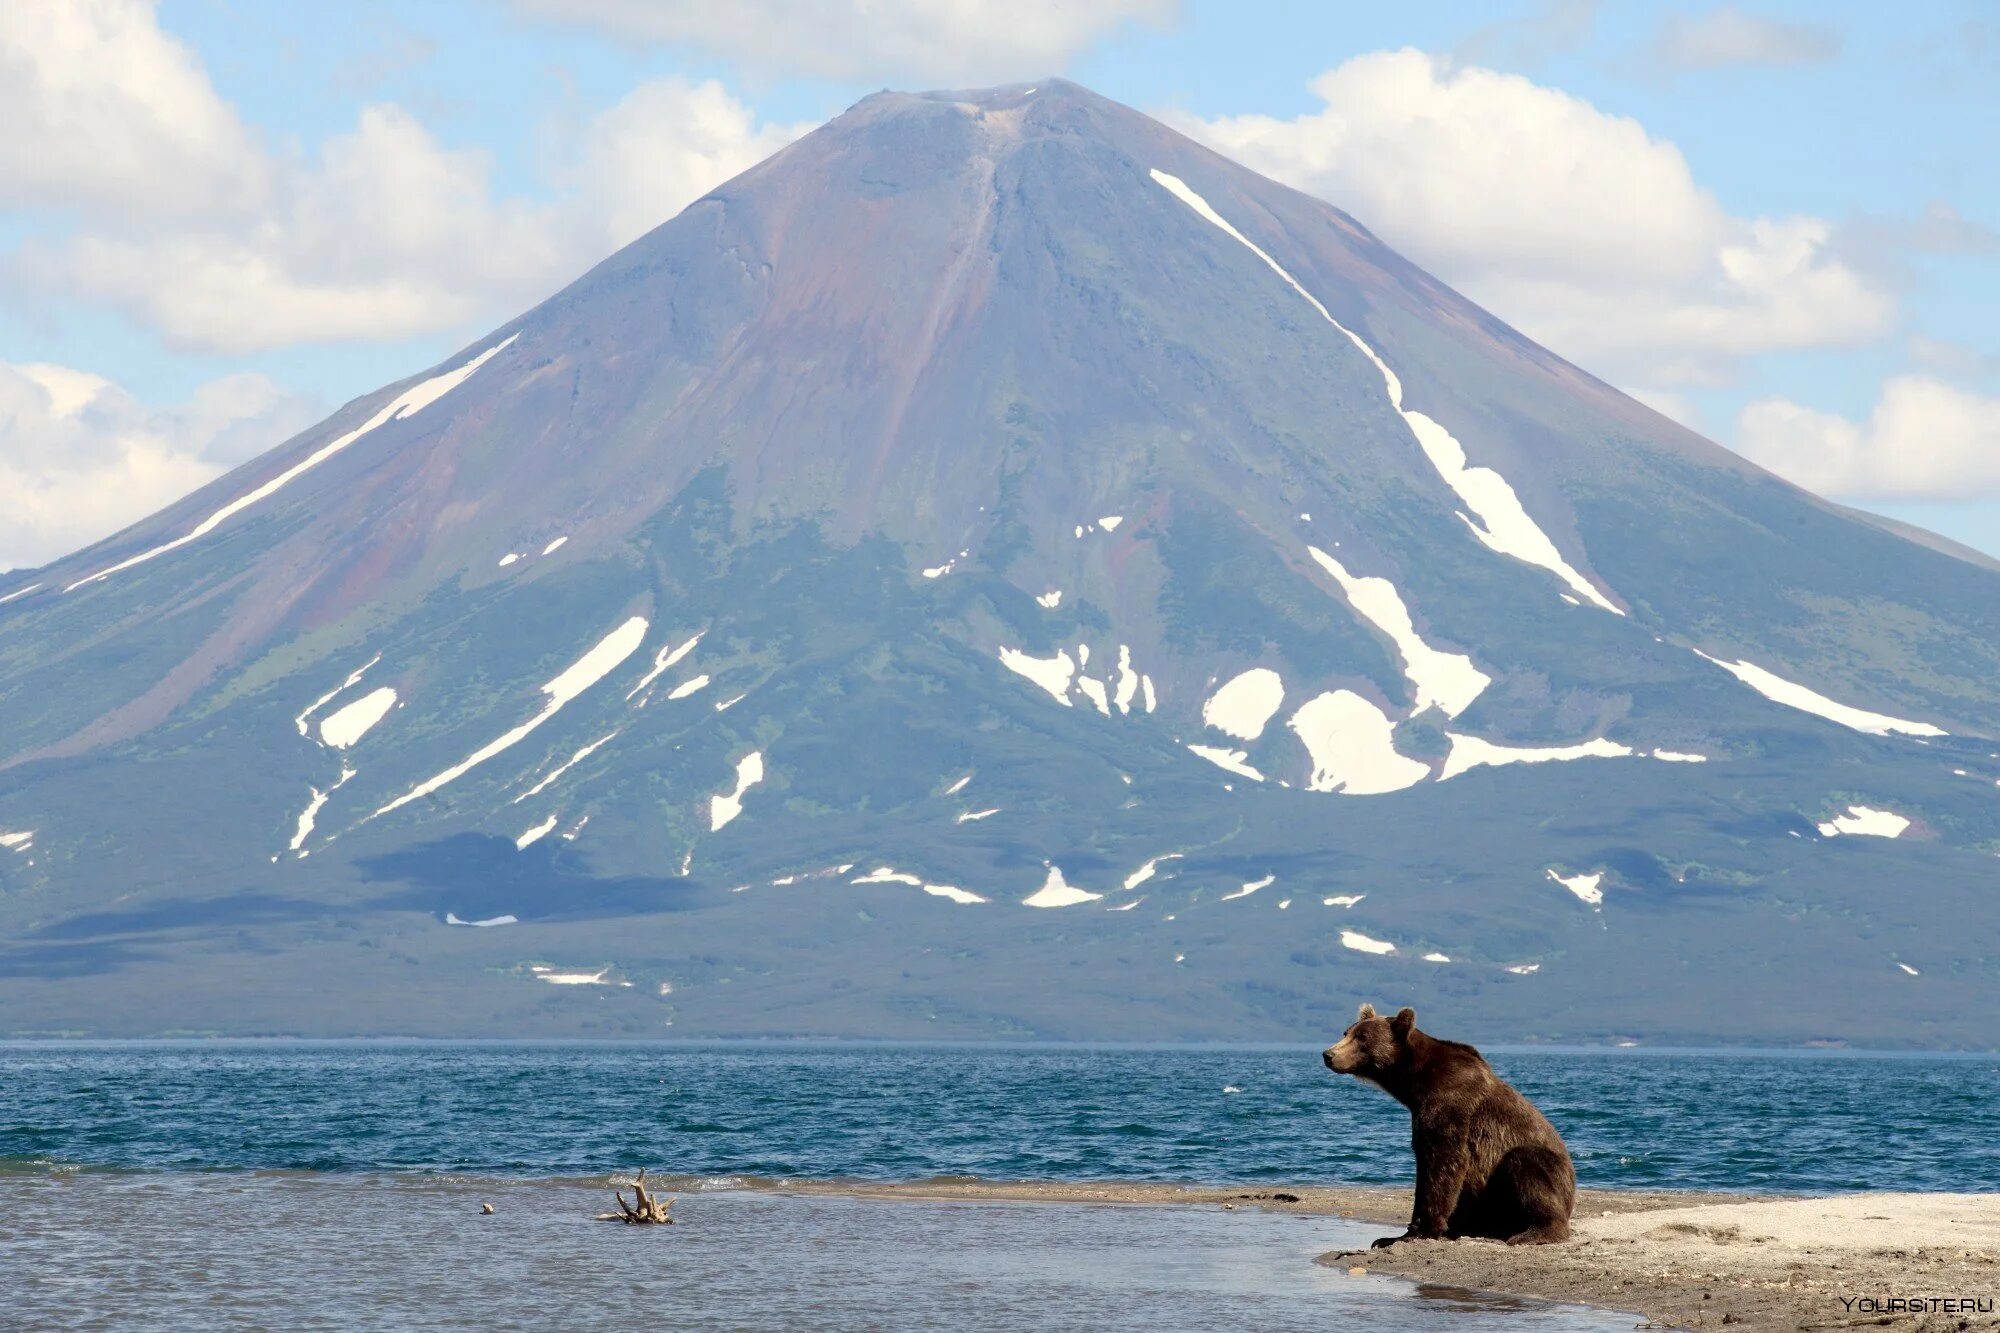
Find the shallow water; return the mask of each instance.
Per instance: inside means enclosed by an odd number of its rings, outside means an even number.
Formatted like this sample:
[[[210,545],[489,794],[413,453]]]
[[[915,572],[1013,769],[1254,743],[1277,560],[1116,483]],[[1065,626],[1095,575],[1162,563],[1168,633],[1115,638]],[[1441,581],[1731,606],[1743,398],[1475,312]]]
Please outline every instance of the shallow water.
[[[691,1328],[1349,1327],[1375,1329],[1629,1329],[1629,1316],[1425,1292],[1409,1283],[1315,1266],[1317,1254],[1364,1244],[1382,1227],[1245,1210],[869,1200],[720,1189],[683,1196],[673,1228],[626,1228],[589,1220],[609,1201],[599,1177],[641,1165],[725,1187],[743,1177],[886,1179],[965,1175],[1005,1179],[1332,1183],[1407,1182],[1411,1172],[1407,1114],[1376,1090],[1326,1074],[1312,1049],[339,1043],[0,1046],[0,1325],[401,1327],[640,1323]],[[1489,1053],[1566,1134],[1585,1185],[1732,1190],[2000,1190],[2000,1076],[1993,1058],[1534,1052]]]
[[[1313,1049],[452,1044],[213,1044],[0,1046],[0,1170],[42,1162],[140,1168],[456,1171],[535,1176],[605,1173],[647,1164],[662,1172],[883,1179],[962,1175],[1018,1179],[1140,1179],[1212,1182],[1402,1183],[1412,1174],[1406,1113],[1377,1090],[1327,1074]],[[1586,1186],[1791,1191],[2000,1189],[2000,1060],[1979,1058],[1650,1053],[1489,1052],[1494,1064],[1545,1110],[1566,1137]]]
[[[685,1329],[1201,1329],[1218,1327],[1577,1332],[1631,1328],[1633,1316],[1452,1293],[1314,1264],[1317,1254],[1364,1243],[1383,1228],[1344,1221],[1215,1209],[867,1200],[739,1192],[681,1195],[674,1227],[628,1227],[590,1221],[610,1195],[581,1183],[302,1173],[133,1175],[59,1172],[0,1180],[0,1322],[28,1327],[545,1327],[625,1325]]]

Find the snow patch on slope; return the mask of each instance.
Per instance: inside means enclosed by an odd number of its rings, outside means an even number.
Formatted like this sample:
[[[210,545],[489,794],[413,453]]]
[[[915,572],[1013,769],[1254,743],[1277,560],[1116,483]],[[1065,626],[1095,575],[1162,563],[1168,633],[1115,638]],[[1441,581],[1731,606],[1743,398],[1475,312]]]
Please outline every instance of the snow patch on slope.
[[[337,749],[346,749],[354,745],[379,723],[395,705],[398,697],[395,688],[384,686],[339,709],[320,723],[320,735],[323,742]]]
[[[1053,658],[1045,659],[1033,657],[1017,649],[1002,647],[999,651],[999,659],[1006,668],[1027,679],[1047,692],[1065,707],[1072,706],[1068,696],[1070,683],[1076,671],[1076,666],[1066,650],[1058,650]]]
[[[566,670],[540,688],[549,697],[541,712],[473,753],[458,764],[439,773],[377,810],[371,818],[387,813],[442,788],[475,767],[516,744],[626,660],[642,643],[649,624],[647,618],[634,616],[606,636]]]
[[[1410,612],[1396,587],[1386,577],[1355,577],[1336,559],[1317,547],[1308,546],[1310,556],[1339,583],[1353,609],[1394,642],[1404,662],[1405,673],[1414,691],[1413,715],[1434,704],[1451,717],[1458,717],[1492,682],[1466,655],[1444,652],[1430,646],[1416,632]]]
[[[885,883],[896,883],[919,887],[923,882],[920,877],[899,871],[889,866],[882,866],[850,880],[851,884],[861,885]]]
[[[1140,688],[1140,677],[1132,668],[1130,646],[1121,642],[1119,646],[1118,677],[1114,701],[1121,714],[1129,714],[1133,702]]]
[[[556,781],[572,767],[620,733],[616,730],[581,747],[568,759],[522,795],[516,797],[512,803],[516,804],[540,793]]]
[[[705,631],[697,633],[679,646],[666,645],[657,650],[652,666],[626,695],[625,700],[629,701],[657,679],[660,675],[680,662],[695,648],[703,636]]]
[[[310,788],[311,795],[308,803],[297,818],[294,835],[286,848],[302,859],[310,854],[304,848],[304,844],[314,829],[318,815],[332,795],[356,775],[356,769],[344,766],[337,780],[324,792],[316,787]]]
[[[676,686],[667,696],[668,701],[678,700],[689,696],[704,688],[710,683],[711,677],[706,674],[701,674]]]
[[[1123,880],[1123,888],[1129,891],[1153,878],[1160,864],[1166,861],[1183,858],[1183,853],[1166,853],[1149,859]]]
[[[368,671],[382,659],[379,653],[348,675],[342,682],[313,701],[294,720],[299,736],[310,737],[309,721],[318,710],[345,690],[359,683]]]
[[[530,969],[536,979],[556,985],[614,985],[630,987],[630,982],[614,982],[607,979],[609,967],[601,968],[597,972],[561,971],[545,966],[537,965]]]
[[[1264,775],[1248,763],[1246,752],[1218,747],[1190,743],[1186,747],[1196,755],[1229,772],[1260,782],[1265,780]]]
[[[329,798],[329,793],[313,787],[307,804],[298,815],[294,834],[288,845],[287,850],[299,852],[315,827],[317,816]]]
[[[1372,954],[1383,955],[1395,952],[1395,946],[1391,943],[1372,938],[1353,930],[1342,930],[1340,938],[1341,945],[1349,949]]]
[[[439,374],[401,393],[361,426],[325,444],[293,466],[217,510],[185,534],[69,584],[65,592],[96,582],[172,551],[208,535],[229,518],[264,499],[368,433],[396,418],[417,413],[450,392],[516,339],[513,335],[455,369]]]
[[[1396,752],[1393,744],[1394,724],[1377,706],[1352,691],[1340,690],[1316,696],[1298,709],[1287,724],[1305,745],[1313,764],[1307,790],[1358,795],[1381,794],[1409,788],[1431,773],[1427,765]]]
[[[1283,702],[1284,688],[1281,676],[1273,669],[1258,667],[1242,672],[1219,688],[1203,706],[1203,720],[1209,726],[1243,740],[1256,740]]]
[[[1150,177],[1204,219],[1249,249],[1372,362],[1383,377],[1391,405],[1403,418],[1437,473],[1479,520],[1465,519],[1474,536],[1491,550],[1552,572],[1580,595],[1606,611],[1625,614],[1564,560],[1557,548],[1524,509],[1510,484],[1495,469],[1468,466],[1463,448],[1445,428],[1427,415],[1403,409],[1401,382],[1369,344],[1334,318],[1328,309],[1262,249],[1248,239],[1179,178],[1154,168]]]
[[[1860,805],[1851,805],[1845,813],[1817,825],[1818,830],[1825,838],[1843,835],[1880,837],[1891,839],[1898,838],[1913,825],[1910,819],[1894,812]]]
[[[1604,738],[1596,738],[1577,745],[1549,747],[1512,747],[1457,733],[1446,733],[1451,746],[1438,780],[1444,781],[1477,767],[1571,761],[1588,758],[1631,757],[1635,752],[1630,748]]]
[[[1731,662],[1712,657],[1695,649],[1697,655],[1727,671],[1768,699],[1786,706],[1813,714],[1860,732],[1880,736],[1899,734],[1921,737],[1941,737],[1949,734],[1936,726],[1873,712],[1841,704],[1803,685],[1785,679],[1746,660]]]
[[[1236,890],[1223,896],[1219,901],[1228,901],[1249,896],[1275,882],[1276,876],[1272,874],[1268,874],[1262,878],[1244,883]]]
[[[922,887],[925,893],[946,898],[955,903],[963,905],[982,904],[988,902],[986,898],[958,887],[950,885],[925,883]]]
[[[1551,867],[1546,873],[1549,879],[1567,890],[1581,901],[1594,907],[1601,906],[1604,896],[1601,889],[1603,872],[1585,875],[1564,876]]]
[[[1059,866],[1050,865],[1043,885],[1033,894],[1023,900],[1023,905],[1034,908],[1060,908],[1100,899],[1103,895],[1068,885]]]
[[[741,813],[743,797],[749,788],[764,780],[765,770],[761,752],[752,752],[737,763],[734,789],[729,793],[712,796],[710,804],[711,824],[712,831],[720,830]]]

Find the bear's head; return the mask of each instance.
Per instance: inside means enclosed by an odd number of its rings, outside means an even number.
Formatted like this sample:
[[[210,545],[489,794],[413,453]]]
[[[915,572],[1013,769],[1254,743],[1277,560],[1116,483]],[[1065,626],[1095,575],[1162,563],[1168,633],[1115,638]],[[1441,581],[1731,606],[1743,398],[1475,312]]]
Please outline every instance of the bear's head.
[[[1379,1082],[1384,1077],[1403,1067],[1409,1059],[1416,1015],[1413,1008],[1403,1008],[1392,1018],[1378,1017],[1372,1005],[1363,1003],[1360,1007],[1356,1021],[1348,1027],[1339,1041],[1323,1052],[1323,1061],[1330,1071]]]

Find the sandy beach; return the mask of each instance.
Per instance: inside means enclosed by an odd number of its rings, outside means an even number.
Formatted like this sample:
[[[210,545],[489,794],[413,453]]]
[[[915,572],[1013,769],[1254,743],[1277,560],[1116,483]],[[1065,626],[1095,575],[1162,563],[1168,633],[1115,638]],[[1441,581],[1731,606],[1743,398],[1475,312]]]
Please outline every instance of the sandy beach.
[[[1866,1193],[1798,1199],[1720,1193],[1580,1191],[1572,1240],[1559,1245],[1514,1248],[1491,1242],[1415,1242],[1388,1249],[1326,1253],[1321,1264],[1435,1284],[1636,1311],[1661,1327],[1793,1330],[1863,1328],[1933,1331],[2000,1327],[2000,1195]],[[1381,1187],[1193,1187],[1168,1184],[1086,1184],[936,1180],[888,1184],[785,1183],[783,1191],[881,1198],[1044,1201],[1092,1204],[1172,1204],[1344,1216],[1383,1223],[1387,1235],[1408,1219],[1408,1191]]]

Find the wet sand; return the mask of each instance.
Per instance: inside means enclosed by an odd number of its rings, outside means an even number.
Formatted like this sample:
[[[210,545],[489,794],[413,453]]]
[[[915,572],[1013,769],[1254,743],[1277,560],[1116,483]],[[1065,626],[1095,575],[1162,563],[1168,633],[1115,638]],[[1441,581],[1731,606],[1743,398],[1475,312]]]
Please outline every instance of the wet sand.
[[[1555,1246],[1517,1247],[1478,1241],[1402,1243],[1390,1249],[1329,1252],[1318,1262],[1337,1269],[1403,1277],[1425,1283],[1641,1312],[1660,1327],[1796,1330],[1852,1328],[1940,1331],[2000,1326],[2000,1195],[1870,1193],[1802,1199],[1747,1195],[1580,1191],[1572,1240]],[[785,1192],[842,1194],[878,1198],[1039,1201],[1098,1204],[1191,1205],[1340,1216],[1381,1223],[1391,1235],[1408,1217],[1408,1190],[1376,1187],[1196,1187],[1165,1184],[1080,1184],[931,1180],[891,1184],[785,1183]]]

